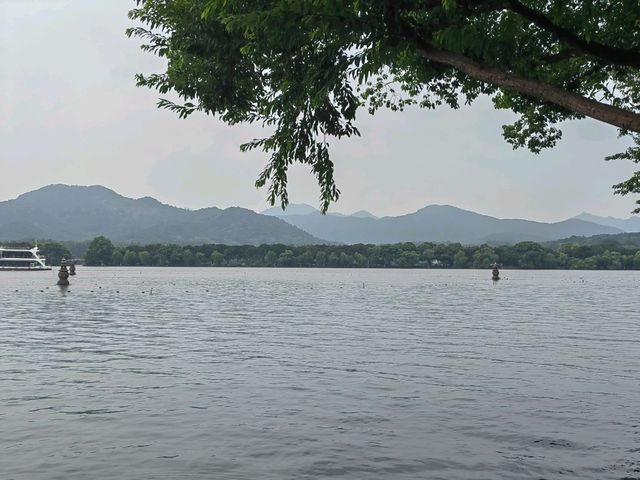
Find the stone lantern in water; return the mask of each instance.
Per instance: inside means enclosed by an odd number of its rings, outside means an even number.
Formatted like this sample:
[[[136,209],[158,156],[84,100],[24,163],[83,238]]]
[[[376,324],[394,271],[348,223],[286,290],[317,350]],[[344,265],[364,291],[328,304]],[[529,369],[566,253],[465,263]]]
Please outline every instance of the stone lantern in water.
[[[496,281],[500,279],[499,273],[499,269],[497,263],[494,263],[492,266],[492,280]]]
[[[69,274],[69,272],[67,268],[67,262],[64,256],[61,260],[60,265],[60,269],[58,273],[58,277],[59,279],[57,283],[57,285],[62,286],[67,286],[70,284],[68,280]]]
[[[75,276],[76,274],[76,270],[75,261],[71,260],[69,266],[69,275],[71,276]]]

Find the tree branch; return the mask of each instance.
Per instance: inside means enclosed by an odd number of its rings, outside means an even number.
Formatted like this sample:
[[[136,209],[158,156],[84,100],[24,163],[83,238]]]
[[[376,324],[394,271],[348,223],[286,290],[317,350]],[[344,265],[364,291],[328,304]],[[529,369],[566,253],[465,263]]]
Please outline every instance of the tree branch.
[[[596,42],[589,42],[581,38],[569,30],[559,26],[543,14],[523,4],[517,0],[503,0],[502,3],[504,8],[512,11],[527,19],[540,28],[550,33],[558,40],[568,45],[580,54],[588,55],[602,59],[614,64],[636,68],[640,68],[640,51],[627,49],[606,45]]]
[[[400,25],[401,33],[412,43],[423,58],[434,62],[452,67],[469,76],[486,83],[513,90],[527,96],[546,102],[554,104],[571,112],[601,121],[625,130],[640,133],[640,114],[636,113],[590,99],[556,86],[483,64],[462,54],[438,49],[434,47],[417,35],[409,25],[404,23]]]
[[[523,4],[518,0],[463,0],[460,5],[466,10],[466,16],[506,10],[514,12],[554,36],[557,40],[562,42],[573,50],[575,54],[587,55],[605,60],[609,63],[636,68],[640,68],[640,49],[634,50],[611,46],[596,42],[585,41],[573,32],[556,24],[544,14]]]
[[[561,52],[554,54],[547,55],[540,58],[533,62],[535,66],[545,66],[555,64],[569,59],[576,58],[577,56],[576,52],[571,50],[566,50]]]

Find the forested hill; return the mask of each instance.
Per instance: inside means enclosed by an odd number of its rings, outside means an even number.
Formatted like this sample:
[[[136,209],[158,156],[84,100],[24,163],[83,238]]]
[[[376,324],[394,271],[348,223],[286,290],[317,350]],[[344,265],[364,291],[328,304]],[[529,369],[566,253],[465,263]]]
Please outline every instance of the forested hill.
[[[579,246],[589,246],[608,247],[635,250],[640,249],[640,232],[636,232],[632,233],[625,233],[610,235],[596,235],[588,237],[580,236],[574,236],[560,240],[546,243],[545,245],[553,248],[557,248],[564,244],[571,244]]]
[[[319,239],[275,217],[258,214],[250,210],[236,207],[224,209],[210,208],[193,211],[169,206],[149,197],[137,199],[126,198],[102,186],[81,186],[51,185],[20,196],[16,199],[0,203],[0,240],[40,239],[65,240],[89,240],[97,236],[104,235],[119,243],[161,243],[194,244],[202,243],[247,244],[280,243],[294,245],[323,243]]]

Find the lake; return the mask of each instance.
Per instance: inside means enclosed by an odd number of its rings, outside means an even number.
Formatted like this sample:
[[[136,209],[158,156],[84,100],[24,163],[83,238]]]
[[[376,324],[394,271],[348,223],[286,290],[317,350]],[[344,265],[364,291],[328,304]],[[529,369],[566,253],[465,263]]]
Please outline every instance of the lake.
[[[68,291],[55,286],[56,272],[0,272],[0,478],[5,480],[74,479],[363,479],[640,479],[640,272],[502,271],[502,281],[493,284],[490,270],[394,270],[98,268],[79,267]]]

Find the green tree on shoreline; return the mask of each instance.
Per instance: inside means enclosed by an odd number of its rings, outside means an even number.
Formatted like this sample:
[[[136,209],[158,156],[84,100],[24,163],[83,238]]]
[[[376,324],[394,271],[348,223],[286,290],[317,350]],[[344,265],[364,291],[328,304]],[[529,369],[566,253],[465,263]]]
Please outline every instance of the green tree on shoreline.
[[[113,244],[110,240],[103,236],[99,236],[92,241],[87,250],[85,257],[85,263],[89,265],[104,265],[106,266],[111,265],[114,248]]]
[[[488,268],[495,261],[504,268],[537,269],[613,269],[640,270],[640,237],[637,246],[619,245],[608,243],[597,245],[560,244],[554,248],[531,242],[497,246],[483,245],[464,246],[460,244],[407,243],[386,245],[315,245],[301,246],[267,245],[256,246],[206,245],[189,246],[175,245],[131,245],[114,247],[109,240],[99,236],[92,242],[85,259],[85,264],[91,266],[112,266],[229,267],[374,268]]]

